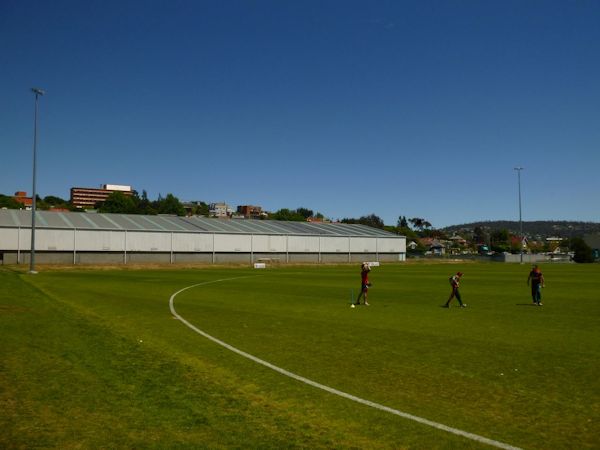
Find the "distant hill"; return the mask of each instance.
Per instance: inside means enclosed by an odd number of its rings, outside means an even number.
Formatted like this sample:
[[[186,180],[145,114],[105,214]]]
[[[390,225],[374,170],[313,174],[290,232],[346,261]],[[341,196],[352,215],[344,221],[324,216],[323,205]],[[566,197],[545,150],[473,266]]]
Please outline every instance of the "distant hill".
[[[593,233],[600,233],[600,223],[596,222],[562,221],[523,221],[523,231],[526,236],[541,236],[546,237],[553,236],[565,238],[578,237],[583,237],[583,235]],[[442,230],[450,234],[454,233],[471,232],[478,226],[486,230],[500,230],[505,229],[514,234],[518,234],[520,227],[519,221],[482,221],[465,224],[454,225],[443,228]]]

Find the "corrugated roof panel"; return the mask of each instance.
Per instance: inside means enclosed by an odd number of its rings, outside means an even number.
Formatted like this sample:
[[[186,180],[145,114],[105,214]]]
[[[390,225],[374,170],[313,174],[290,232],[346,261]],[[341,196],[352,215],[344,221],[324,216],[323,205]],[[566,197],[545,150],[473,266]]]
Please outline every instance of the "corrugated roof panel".
[[[252,220],[249,222],[255,223],[255,227],[259,230],[264,231],[264,233],[269,234],[275,233],[276,234],[288,234],[287,229],[279,225],[278,221],[256,220]]]
[[[143,215],[145,216],[140,216],[141,220],[142,220],[146,223],[151,224],[149,225],[159,230],[168,231],[173,227],[169,227],[167,228],[157,221],[152,220],[151,216],[149,216]]]
[[[171,231],[195,231],[193,227],[186,223],[181,220],[177,217],[163,216],[145,216],[150,220]]]
[[[181,218],[182,223],[185,227],[191,231],[195,231],[208,232],[210,231],[208,227],[198,220],[197,221],[197,217],[184,217],[186,218]]]
[[[366,231],[363,225],[355,224],[336,224],[340,227],[343,227],[346,233],[358,236],[370,236],[379,235],[378,231],[374,228],[366,227],[368,231],[369,230],[373,230],[370,232]]]
[[[72,224],[74,223],[70,221],[69,218],[60,212],[59,212],[55,214],[62,220],[65,225],[66,223],[66,227],[71,229],[76,227]]]
[[[239,232],[243,233],[260,234],[265,234],[266,232],[252,223],[252,225],[249,220],[241,219],[235,219],[231,222],[236,228]]]
[[[129,215],[121,214],[102,214],[108,217],[106,218],[116,225],[123,229],[132,230],[140,230],[151,229],[149,226],[140,224],[135,216],[133,218]]]
[[[82,212],[76,212],[78,213],[72,212],[74,213],[59,213],[71,223],[74,228],[82,229],[85,228],[92,228],[88,220],[85,218],[90,215]]]
[[[210,219],[202,217],[191,217],[187,219],[200,228],[210,232],[216,232],[221,231],[217,224],[215,219]]]
[[[70,228],[65,222],[57,213],[53,212],[52,213],[38,210],[36,213],[36,220],[38,225],[45,226],[55,228]]]
[[[229,222],[238,232],[243,233],[250,233],[254,234],[265,233],[262,231],[257,227],[253,224],[249,224],[245,219],[234,219]]]
[[[90,228],[99,229],[100,227],[97,223],[90,218],[91,217],[86,214],[82,214],[82,217],[83,219],[88,225],[82,228]],[[111,227],[113,226],[109,221],[108,225],[112,226]],[[102,219],[105,220],[107,219]]]
[[[223,232],[225,233],[229,232],[234,233],[239,233],[241,232],[239,228],[233,224],[231,220],[227,219],[209,219],[216,223],[216,225],[219,229],[219,232]],[[243,232],[247,233],[247,230]]]
[[[352,234],[350,235],[362,236],[365,234],[364,233],[360,227],[356,227],[352,224],[334,224],[337,230],[341,230],[345,235]]]
[[[18,227],[22,226],[21,223],[21,218],[18,210],[14,210],[2,209],[0,212],[0,226],[5,227]]]
[[[119,229],[173,232],[236,233],[261,234],[301,235],[344,236],[399,237],[393,233],[359,224],[293,222],[261,220],[235,219],[216,219],[201,217],[153,216],[65,212],[38,211],[36,215],[36,225],[49,228],[106,229]],[[31,227],[31,212],[23,210],[0,210],[0,226],[7,227]]]
[[[222,233],[255,233],[253,226],[243,227],[238,224],[244,219],[223,219],[207,218],[199,217],[194,219],[194,223],[198,222],[203,227],[211,231]]]
[[[313,223],[313,225],[316,229],[320,230],[321,234],[330,236],[332,235],[345,236],[347,235],[344,231],[343,229],[338,229],[335,227],[329,226],[332,224],[317,223]]]
[[[288,230],[288,234],[300,234],[305,235],[318,234],[310,230],[305,227],[303,222],[294,222],[288,221],[290,222],[283,222],[279,224]]]
[[[84,219],[90,222],[92,226],[88,228],[116,229],[120,229],[120,226],[116,225],[113,221],[109,220],[104,214],[92,213],[93,214],[85,213],[79,213],[84,215]]]

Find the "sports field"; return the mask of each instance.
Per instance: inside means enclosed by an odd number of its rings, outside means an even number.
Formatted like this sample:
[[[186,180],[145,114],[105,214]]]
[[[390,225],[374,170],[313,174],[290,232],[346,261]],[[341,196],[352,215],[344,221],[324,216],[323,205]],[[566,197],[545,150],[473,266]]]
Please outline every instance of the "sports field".
[[[526,282],[529,266],[514,264],[383,264],[371,272],[370,306],[349,307],[351,292],[360,288],[360,265],[291,266],[258,270],[237,267],[105,269],[83,268],[43,268],[36,276],[25,274],[25,268],[0,268],[0,448],[412,448],[417,449],[494,448],[486,443],[374,407],[378,405],[507,446],[529,449],[569,449],[600,448],[600,265],[544,265],[543,307],[532,306]],[[465,274],[460,287],[467,308],[441,308],[450,291],[448,277],[459,269]],[[201,335],[198,330],[290,373],[319,384],[314,386],[257,363]],[[339,391],[373,403],[369,406],[335,394]]]

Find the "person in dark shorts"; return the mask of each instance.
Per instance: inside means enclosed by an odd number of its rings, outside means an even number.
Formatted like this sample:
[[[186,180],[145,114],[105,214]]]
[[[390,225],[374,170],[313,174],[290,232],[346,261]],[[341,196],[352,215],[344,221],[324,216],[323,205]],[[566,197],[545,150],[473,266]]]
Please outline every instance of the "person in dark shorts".
[[[531,286],[531,293],[533,304],[537,306],[542,306],[541,297],[541,288],[545,286],[545,281],[542,273],[538,266],[535,264],[530,272],[527,280],[527,284]]]
[[[446,308],[450,308],[450,303],[453,298],[455,298],[458,300],[460,307],[464,308],[468,305],[463,304],[460,293],[459,289],[460,285],[460,280],[463,275],[462,271],[457,273],[449,278],[450,283],[452,288],[452,291],[448,300],[443,306]]]
[[[355,305],[360,305],[361,295],[364,299],[364,304],[369,307],[368,298],[368,290],[371,285],[368,279],[368,275],[371,269],[368,263],[364,262],[361,266],[361,290],[355,303]]]

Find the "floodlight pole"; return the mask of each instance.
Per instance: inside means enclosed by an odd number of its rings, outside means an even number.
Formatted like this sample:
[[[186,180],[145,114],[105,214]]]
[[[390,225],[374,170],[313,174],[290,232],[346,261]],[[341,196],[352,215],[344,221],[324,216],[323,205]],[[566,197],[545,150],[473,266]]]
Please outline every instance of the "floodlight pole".
[[[37,195],[36,188],[36,172],[37,134],[38,100],[39,96],[43,96],[45,92],[38,88],[31,88],[31,90],[35,95],[34,131],[33,152],[33,175],[32,192],[31,237],[30,267],[29,274],[36,274],[35,267],[35,227],[36,205],[36,199]]]
[[[521,167],[515,167],[514,170],[516,170],[518,175],[518,189],[519,211],[520,234],[520,263],[523,264],[523,238],[524,240],[523,233],[522,217],[521,194],[521,171],[525,168]]]

